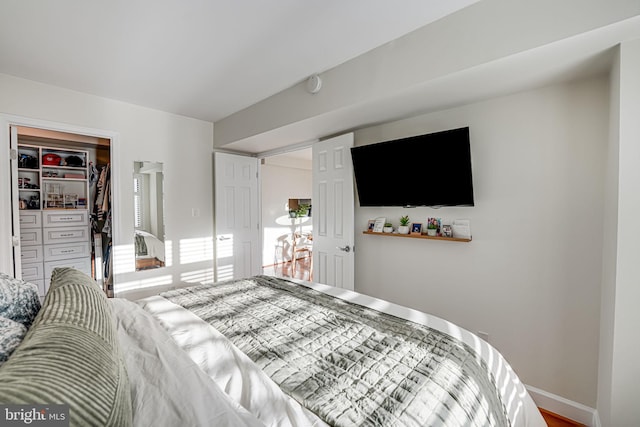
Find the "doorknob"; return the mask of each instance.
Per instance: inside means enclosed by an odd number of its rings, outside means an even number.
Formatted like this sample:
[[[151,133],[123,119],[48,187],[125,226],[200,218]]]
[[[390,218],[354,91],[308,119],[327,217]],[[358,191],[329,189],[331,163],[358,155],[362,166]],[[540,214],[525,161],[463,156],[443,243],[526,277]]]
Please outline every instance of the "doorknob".
[[[225,236],[219,236],[218,239],[220,241],[230,240],[230,238]]]
[[[349,245],[345,245],[347,246],[341,247],[340,246],[336,247],[336,248],[342,251],[347,252],[347,253],[351,251],[351,247]]]

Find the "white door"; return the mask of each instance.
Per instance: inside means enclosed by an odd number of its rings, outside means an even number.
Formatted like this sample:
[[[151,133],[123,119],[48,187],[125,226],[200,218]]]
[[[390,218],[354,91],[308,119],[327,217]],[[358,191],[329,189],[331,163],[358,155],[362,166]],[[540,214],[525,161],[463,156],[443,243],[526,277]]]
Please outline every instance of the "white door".
[[[314,281],[350,290],[354,290],[354,195],[352,162],[350,149],[353,145],[353,134],[349,133],[327,140],[318,142],[313,145],[313,194],[312,198]]]
[[[19,201],[18,188],[18,138],[17,127],[11,125],[10,130],[10,140],[11,184],[11,200],[12,236],[14,274],[16,278],[22,278],[21,253],[21,247],[19,246],[20,238]]]
[[[258,203],[258,160],[255,158],[224,153],[214,153],[215,204],[214,209],[215,213],[216,257],[215,281],[253,276],[260,273],[260,249]]]

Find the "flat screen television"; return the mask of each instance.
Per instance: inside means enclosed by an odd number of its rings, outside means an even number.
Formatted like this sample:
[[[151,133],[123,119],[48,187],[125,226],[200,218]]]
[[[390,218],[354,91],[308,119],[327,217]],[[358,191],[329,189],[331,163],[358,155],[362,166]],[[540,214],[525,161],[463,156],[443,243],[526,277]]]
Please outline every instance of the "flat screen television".
[[[401,206],[405,207],[422,206],[474,206],[469,127],[455,129],[351,148],[355,179],[359,200],[361,206]]]

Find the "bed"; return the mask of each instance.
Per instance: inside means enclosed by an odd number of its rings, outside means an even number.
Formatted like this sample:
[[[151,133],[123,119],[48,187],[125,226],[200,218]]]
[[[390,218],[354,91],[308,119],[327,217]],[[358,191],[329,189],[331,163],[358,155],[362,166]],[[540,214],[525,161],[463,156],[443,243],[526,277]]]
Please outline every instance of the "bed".
[[[312,283],[263,276],[178,289],[134,302],[105,298],[94,281],[73,269],[56,269],[48,295],[23,340],[0,367],[0,403],[64,403],[70,405],[71,425],[313,426],[337,425],[425,426],[546,426],[525,388],[503,357],[485,341],[445,320],[353,292]],[[55,383],[55,372],[63,372],[66,386]]]
[[[164,267],[165,263],[165,247],[164,242],[159,239],[154,235],[142,230],[135,230],[135,243],[136,269],[141,270],[155,268]]]

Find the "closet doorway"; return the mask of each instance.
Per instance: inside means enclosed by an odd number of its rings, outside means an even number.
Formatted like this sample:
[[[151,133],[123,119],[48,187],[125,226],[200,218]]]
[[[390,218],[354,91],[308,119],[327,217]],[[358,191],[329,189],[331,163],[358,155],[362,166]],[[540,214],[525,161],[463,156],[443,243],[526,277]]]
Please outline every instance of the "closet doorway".
[[[114,215],[111,177],[113,152],[112,147],[113,138],[110,134],[84,133],[19,124],[10,124],[11,169],[10,180],[12,234],[13,238],[13,272],[15,276],[38,285],[41,297],[45,296],[50,283],[51,273],[55,267],[73,267],[93,277],[109,296],[113,296],[113,275],[112,248]]]

